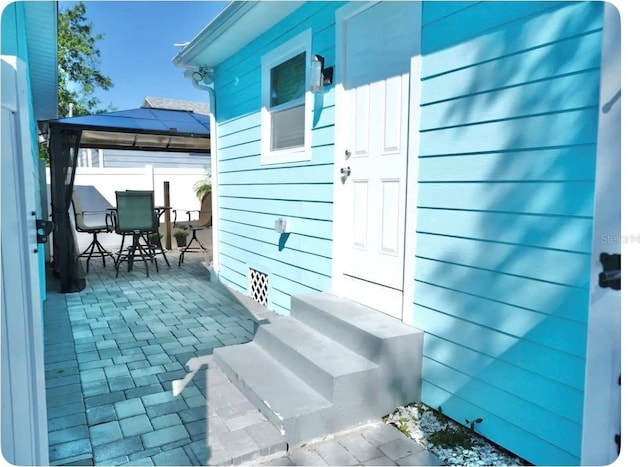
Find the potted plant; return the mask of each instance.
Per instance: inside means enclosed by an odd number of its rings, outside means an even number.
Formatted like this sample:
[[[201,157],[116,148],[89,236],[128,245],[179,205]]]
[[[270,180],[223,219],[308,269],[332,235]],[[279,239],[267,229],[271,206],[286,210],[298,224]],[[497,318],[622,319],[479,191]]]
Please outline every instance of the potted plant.
[[[177,244],[178,247],[186,247],[187,242],[186,241],[188,233],[186,230],[181,229],[177,229],[173,231],[173,236],[175,237]]]
[[[161,241],[162,235],[157,233],[152,233],[148,235],[149,245],[156,249],[161,249],[162,247]]]

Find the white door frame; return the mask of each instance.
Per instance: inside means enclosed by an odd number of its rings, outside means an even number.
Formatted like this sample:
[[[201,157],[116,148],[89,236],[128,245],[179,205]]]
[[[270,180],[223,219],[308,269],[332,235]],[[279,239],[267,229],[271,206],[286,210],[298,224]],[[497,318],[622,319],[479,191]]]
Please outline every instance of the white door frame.
[[[344,87],[345,53],[345,43],[344,24],[349,19],[381,2],[379,1],[371,2],[352,2],[338,9],[335,14],[336,24],[335,99],[336,106],[335,119],[335,143],[333,185],[333,229],[332,234],[334,241],[332,247],[332,293],[341,296],[348,296],[348,286],[344,277],[347,244],[339,240],[344,234],[342,229],[350,213],[340,201],[343,196],[343,184],[340,170],[344,165],[344,152],[349,141],[345,129],[349,123],[348,116],[341,107],[345,101],[346,91]],[[420,56],[411,57],[409,84],[409,94],[407,151],[408,153],[406,183],[404,254],[403,294],[401,315],[404,322],[411,323],[413,319],[413,302],[415,267],[415,251],[417,215],[417,177],[419,141],[418,134],[419,124]]]
[[[620,67],[620,15],[613,5],[605,3],[602,48],[598,134],[592,250],[585,381],[581,465],[607,465],[613,463],[617,456],[617,447],[614,441],[615,434],[620,432],[621,407],[618,380],[620,373],[621,326],[620,291],[599,287],[598,276],[602,269],[599,259],[601,253],[620,254],[622,245],[627,239],[621,234],[620,215],[621,211],[620,200],[621,153],[620,138],[620,92],[621,88]],[[634,442],[626,438],[628,443]]]

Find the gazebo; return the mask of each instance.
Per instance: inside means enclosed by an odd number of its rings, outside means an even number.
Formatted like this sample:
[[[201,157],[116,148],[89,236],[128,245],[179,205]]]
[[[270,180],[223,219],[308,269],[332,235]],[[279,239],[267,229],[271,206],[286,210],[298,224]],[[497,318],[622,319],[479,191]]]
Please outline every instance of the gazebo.
[[[46,122],[49,128],[49,147],[51,178],[51,194],[53,229],[53,272],[60,282],[60,292],[65,293],[77,292],[84,289],[86,284],[84,272],[77,257],[78,249],[69,214],[79,149],[84,148],[173,152],[210,153],[210,124],[208,116],[184,110],[173,110],[143,107],[143,108],[51,120]]]

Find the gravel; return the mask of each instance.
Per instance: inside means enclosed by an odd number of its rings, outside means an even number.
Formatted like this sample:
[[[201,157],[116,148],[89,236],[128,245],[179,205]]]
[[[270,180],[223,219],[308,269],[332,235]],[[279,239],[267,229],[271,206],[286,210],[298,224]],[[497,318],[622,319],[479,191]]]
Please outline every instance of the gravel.
[[[419,403],[398,408],[385,419],[386,423],[393,424],[406,435],[437,456],[447,465],[489,466],[506,465],[529,465],[527,462],[497,446],[470,429],[438,413],[426,405]],[[463,437],[469,441],[469,446],[465,447],[459,445],[453,446],[447,446],[431,442],[432,435],[443,430],[460,430],[467,435]]]

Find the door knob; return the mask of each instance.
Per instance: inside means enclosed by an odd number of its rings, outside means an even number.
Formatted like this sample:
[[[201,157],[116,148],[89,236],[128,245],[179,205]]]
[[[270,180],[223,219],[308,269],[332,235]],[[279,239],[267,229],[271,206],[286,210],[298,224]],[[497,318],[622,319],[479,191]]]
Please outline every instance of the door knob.
[[[344,154],[345,154],[345,158],[349,158],[351,155],[351,151],[347,149]]]
[[[344,167],[340,169],[340,171],[342,176],[346,177],[350,176],[351,172],[351,171],[350,167]]]

